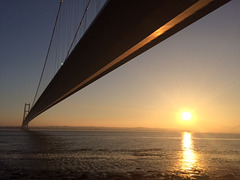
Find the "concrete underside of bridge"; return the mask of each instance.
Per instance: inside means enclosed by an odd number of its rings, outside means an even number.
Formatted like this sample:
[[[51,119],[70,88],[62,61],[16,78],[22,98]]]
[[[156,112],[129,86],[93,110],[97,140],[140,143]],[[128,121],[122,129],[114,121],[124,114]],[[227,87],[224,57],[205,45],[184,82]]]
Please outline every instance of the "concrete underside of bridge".
[[[133,0],[109,0],[100,12],[66,60],[64,64],[59,70],[32,108],[23,122],[24,127],[34,118],[54,105],[91,83],[135,57],[157,44],[209,13],[230,0],[149,0],[145,1]]]

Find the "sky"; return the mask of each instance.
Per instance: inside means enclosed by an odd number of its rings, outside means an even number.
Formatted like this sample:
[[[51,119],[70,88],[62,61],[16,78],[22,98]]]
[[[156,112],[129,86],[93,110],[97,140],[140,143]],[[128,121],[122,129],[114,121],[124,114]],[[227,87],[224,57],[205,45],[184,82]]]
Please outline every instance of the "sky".
[[[137,127],[183,129],[204,132],[229,132],[240,133],[240,38],[240,0],[233,0],[228,3],[140,55],[117,69],[91,84],[45,112],[30,122],[29,126],[85,126],[108,127]],[[49,43],[59,4],[59,0],[43,0],[39,1],[25,0],[0,0],[0,110],[0,126],[20,126],[22,122],[24,103],[32,102],[40,76]],[[180,115],[184,110],[192,113],[192,118],[189,122],[181,120]]]

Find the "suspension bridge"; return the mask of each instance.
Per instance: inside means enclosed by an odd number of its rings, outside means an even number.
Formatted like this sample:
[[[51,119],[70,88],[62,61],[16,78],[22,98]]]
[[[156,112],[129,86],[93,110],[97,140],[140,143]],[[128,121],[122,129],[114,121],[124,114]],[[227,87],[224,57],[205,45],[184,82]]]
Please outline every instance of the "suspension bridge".
[[[25,103],[22,127],[27,128],[30,121],[45,111],[76,92],[110,72],[169,37],[231,0],[128,0],[99,0],[65,1],[61,0],[59,6],[49,46],[43,68],[34,98],[32,105]],[[49,66],[53,67],[53,74],[49,81],[45,81],[45,87],[42,85],[44,80],[45,75]],[[44,90],[40,93],[41,88]]]

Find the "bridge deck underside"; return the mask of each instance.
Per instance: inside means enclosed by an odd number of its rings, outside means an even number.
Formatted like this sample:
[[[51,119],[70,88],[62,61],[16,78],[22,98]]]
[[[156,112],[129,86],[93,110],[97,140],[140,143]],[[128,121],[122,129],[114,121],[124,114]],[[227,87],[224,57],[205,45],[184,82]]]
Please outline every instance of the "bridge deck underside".
[[[58,72],[49,84],[29,113],[23,122],[23,126],[27,124],[34,118],[57,103],[61,101],[104,75],[120,66],[148,49],[164,40],[222,5],[230,0],[150,0],[146,1],[132,0],[124,0],[118,1],[110,0],[92,23]],[[147,39],[152,33],[165,28],[166,30],[154,35],[152,39]],[[179,22],[169,28],[169,22],[179,20],[176,18],[180,18]],[[193,11],[186,11],[190,8],[199,10]],[[185,18],[181,19],[186,13],[190,13]],[[145,40],[148,40],[144,43],[141,43]]]

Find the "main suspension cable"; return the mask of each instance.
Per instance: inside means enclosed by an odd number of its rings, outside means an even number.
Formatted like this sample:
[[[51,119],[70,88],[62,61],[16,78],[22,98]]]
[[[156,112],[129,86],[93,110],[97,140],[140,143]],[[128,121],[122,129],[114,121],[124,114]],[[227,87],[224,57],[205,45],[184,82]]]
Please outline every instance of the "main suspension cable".
[[[78,27],[73,39],[73,40],[67,53],[66,58],[67,58],[70,53],[71,50],[77,36],[81,26],[85,17],[89,7],[91,0],[89,0],[84,12],[84,13]]]
[[[34,104],[38,93],[39,89],[42,79],[46,65],[48,58],[52,43],[54,35],[56,30],[56,26],[59,18],[60,12],[62,6],[63,0],[60,0],[60,4],[59,6],[57,15],[53,30],[50,42],[47,53],[44,64],[42,72],[40,78],[37,88],[33,101],[32,106],[32,108]]]

